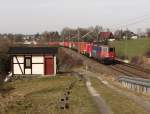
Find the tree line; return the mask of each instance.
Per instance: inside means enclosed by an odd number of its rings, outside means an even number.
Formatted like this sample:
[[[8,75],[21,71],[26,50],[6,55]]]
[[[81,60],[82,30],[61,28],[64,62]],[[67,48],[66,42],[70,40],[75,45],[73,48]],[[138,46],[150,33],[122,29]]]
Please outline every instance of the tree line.
[[[89,42],[100,41],[100,32],[111,32],[111,30],[107,28],[108,29],[104,29],[102,26],[98,26],[98,25],[94,27],[82,28],[80,27],[75,29],[67,27],[63,28],[61,32],[57,31],[45,31],[41,33],[31,34],[33,35],[15,34],[9,34],[11,33],[5,34],[0,34],[0,74],[8,72],[10,67],[8,55],[7,54],[9,47],[15,46],[19,43],[22,47],[23,42],[28,41],[35,41],[40,44],[47,44],[48,42],[63,41],[84,41]],[[145,37],[149,36],[150,38],[150,28],[149,28],[144,31],[144,32],[140,29],[137,30],[137,34],[129,30],[116,30],[113,34],[114,38],[118,40],[122,40],[125,35],[128,39],[129,38],[134,35],[138,35],[140,37]]]
[[[11,45],[18,43],[22,44],[25,41],[35,41],[42,44],[49,42],[58,41],[85,41],[90,42],[97,41],[101,40],[100,33],[101,32],[112,32],[110,29],[106,28],[106,29],[101,26],[100,26],[96,25],[98,26],[85,28],[80,28],[80,27],[75,29],[67,27],[63,28],[60,32],[58,31],[45,31],[41,33],[31,34],[33,35],[16,34],[0,34],[0,39],[10,40],[9,41],[10,44],[11,42]],[[115,31],[113,31],[113,33],[114,39],[121,40],[125,37],[128,38],[129,38],[136,35],[136,36],[141,37],[145,37],[150,36],[150,28],[149,28],[144,31],[144,33],[141,29],[137,29],[137,33],[136,34],[130,30],[123,30],[119,29]]]

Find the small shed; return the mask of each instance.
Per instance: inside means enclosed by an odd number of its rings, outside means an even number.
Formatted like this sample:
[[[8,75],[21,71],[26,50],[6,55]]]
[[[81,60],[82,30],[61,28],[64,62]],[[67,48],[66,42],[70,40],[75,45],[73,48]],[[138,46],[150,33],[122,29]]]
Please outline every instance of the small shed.
[[[10,55],[11,59],[11,66],[12,74],[15,75],[56,75],[56,55],[58,51],[59,50],[55,47],[13,47],[9,49],[8,54]]]

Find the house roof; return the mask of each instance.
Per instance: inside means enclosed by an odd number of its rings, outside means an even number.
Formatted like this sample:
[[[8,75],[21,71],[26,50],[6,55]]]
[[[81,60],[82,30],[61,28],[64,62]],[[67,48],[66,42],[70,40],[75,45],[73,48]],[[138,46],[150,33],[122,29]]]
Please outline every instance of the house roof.
[[[56,47],[12,47],[8,50],[8,54],[56,54],[58,52],[58,48]]]
[[[114,37],[113,36],[112,32],[100,32],[99,37],[100,35],[100,38],[106,39],[110,38]]]

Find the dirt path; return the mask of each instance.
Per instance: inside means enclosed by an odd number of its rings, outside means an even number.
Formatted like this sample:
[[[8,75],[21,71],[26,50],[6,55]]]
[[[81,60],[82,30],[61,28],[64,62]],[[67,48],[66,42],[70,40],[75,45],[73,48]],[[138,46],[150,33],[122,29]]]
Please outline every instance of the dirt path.
[[[113,114],[113,113],[107,105],[103,98],[102,98],[100,94],[98,94],[98,93],[95,89],[91,84],[91,82],[89,78],[87,76],[86,78],[86,85],[88,89],[89,92],[93,98],[93,99],[95,102],[98,108],[99,112],[102,112],[99,114]]]
[[[126,91],[124,91],[114,86],[107,81],[102,79],[99,75],[99,74],[94,73],[87,71],[87,74],[91,76],[96,77],[98,79],[104,84],[108,87],[114,90],[120,94],[121,95],[125,95],[123,96],[129,97],[127,98],[131,100],[142,107],[146,110],[150,112],[150,102],[146,100],[141,97],[138,96],[133,93]]]
[[[108,87],[114,90],[120,94],[123,95],[127,96],[127,97],[136,103],[141,106],[146,110],[150,112],[150,102],[145,100],[142,98],[130,92],[124,91],[120,89],[119,89],[116,87],[112,85],[111,85],[106,81],[102,80],[102,78],[101,77],[97,77],[100,81]]]
[[[79,71],[79,69],[77,70],[75,71],[83,75],[86,81],[86,86],[95,103],[97,107],[99,112],[101,113],[99,114],[114,114],[112,111],[107,105],[105,101],[97,91],[92,85],[92,83],[91,83],[89,75],[87,75],[87,72],[83,70],[80,69]]]

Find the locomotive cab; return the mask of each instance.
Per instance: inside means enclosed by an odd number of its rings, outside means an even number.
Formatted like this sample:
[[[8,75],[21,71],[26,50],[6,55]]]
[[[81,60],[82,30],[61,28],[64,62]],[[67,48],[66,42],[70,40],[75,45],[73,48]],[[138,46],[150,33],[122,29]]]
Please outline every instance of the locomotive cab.
[[[114,60],[116,55],[115,52],[115,48],[114,47],[110,47],[109,50],[108,54],[109,52],[109,57],[113,59]]]
[[[106,46],[102,46],[101,56],[100,57],[103,63],[107,64],[108,62],[108,64],[114,62],[116,54],[115,53],[115,48],[113,47]]]

